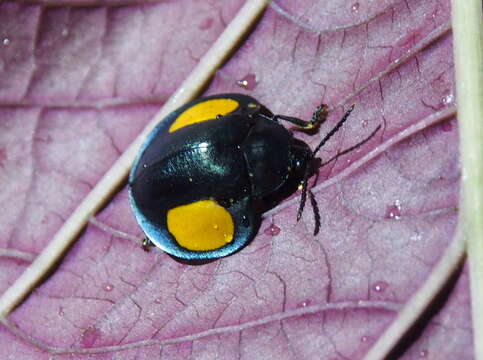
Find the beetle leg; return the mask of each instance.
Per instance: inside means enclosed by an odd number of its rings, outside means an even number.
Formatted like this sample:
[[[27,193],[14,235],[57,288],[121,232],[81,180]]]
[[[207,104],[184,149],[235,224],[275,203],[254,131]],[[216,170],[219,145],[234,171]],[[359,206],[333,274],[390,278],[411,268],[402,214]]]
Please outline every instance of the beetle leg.
[[[312,116],[310,121],[303,120],[298,118],[284,115],[274,115],[272,118],[273,121],[278,122],[279,120],[283,120],[291,123],[302,129],[306,130],[310,130],[315,128],[319,126],[323,122],[324,122],[327,116],[328,110],[327,105],[323,104],[318,106]]]
[[[321,124],[326,120],[328,113],[328,106],[324,104],[322,104],[317,107],[312,116],[311,123],[313,123],[315,127]]]
[[[150,239],[146,237],[145,237],[142,242],[142,246],[143,250],[147,252],[148,251],[150,250],[148,249],[154,245]]]

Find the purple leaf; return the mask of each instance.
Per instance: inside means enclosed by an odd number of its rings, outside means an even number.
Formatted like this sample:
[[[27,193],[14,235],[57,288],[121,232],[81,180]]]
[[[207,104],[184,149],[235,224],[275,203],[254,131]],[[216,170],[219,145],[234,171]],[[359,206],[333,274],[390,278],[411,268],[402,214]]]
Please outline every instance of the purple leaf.
[[[272,3],[247,39],[217,73],[206,93],[241,92],[253,95],[274,112],[308,119],[317,105],[327,103],[333,111],[317,135],[295,134],[314,147],[352,103],[356,107],[346,125],[319,153],[324,160],[363,139],[381,123],[384,129],[360,148],[321,169],[314,191],[321,213],[321,232],[313,237],[314,222],[309,206],[297,224],[298,193],[267,213],[254,242],[235,255],[203,266],[182,265],[157,249],[145,253],[139,245],[91,224],[46,280],[9,317],[10,325],[0,327],[0,357],[19,359],[203,358],[294,359],[361,359],[432,272],[455,233],[459,195],[458,131],[454,115],[454,86],[449,1],[382,1],[336,2],[280,0]],[[5,207],[0,216],[0,288],[4,293],[29,264],[14,249],[28,258],[42,251],[68,216],[190,72],[237,12],[243,1],[182,1],[147,5],[123,4],[76,6],[46,2],[49,6],[2,3],[0,10],[0,200]],[[394,354],[404,359],[472,359],[470,300],[465,268],[431,315]],[[136,236],[143,236],[129,209],[126,189],[122,189],[97,218],[104,224]]]

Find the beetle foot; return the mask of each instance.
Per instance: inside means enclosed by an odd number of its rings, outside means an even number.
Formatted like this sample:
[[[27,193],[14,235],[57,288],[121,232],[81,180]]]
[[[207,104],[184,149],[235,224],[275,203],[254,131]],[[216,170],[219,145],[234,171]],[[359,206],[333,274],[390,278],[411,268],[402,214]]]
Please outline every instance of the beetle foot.
[[[154,244],[152,242],[149,238],[145,237],[142,241],[142,246],[143,250],[147,252]]]
[[[317,107],[312,116],[310,123],[311,123],[313,127],[319,126],[321,124],[327,119],[328,111],[328,107],[326,104],[322,104]]]

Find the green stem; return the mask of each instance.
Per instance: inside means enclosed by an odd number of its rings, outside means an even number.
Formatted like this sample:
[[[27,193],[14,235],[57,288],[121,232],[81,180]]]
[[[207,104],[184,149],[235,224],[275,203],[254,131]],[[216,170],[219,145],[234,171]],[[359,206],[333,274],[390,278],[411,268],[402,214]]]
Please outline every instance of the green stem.
[[[483,16],[481,0],[452,0],[452,20],[454,39],[454,51],[456,75],[457,107],[460,136],[460,148],[462,168],[462,191],[460,219],[467,245],[467,250],[469,261],[473,327],[474,335],[475,359],[483,359],[483,303],[483,29],[482,20]]]

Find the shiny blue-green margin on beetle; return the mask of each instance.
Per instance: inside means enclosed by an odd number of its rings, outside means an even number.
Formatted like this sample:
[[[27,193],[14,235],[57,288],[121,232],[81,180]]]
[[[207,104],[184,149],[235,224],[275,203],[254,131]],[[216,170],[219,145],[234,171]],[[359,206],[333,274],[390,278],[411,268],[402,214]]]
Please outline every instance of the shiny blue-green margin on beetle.
[[[322,145],[340,128],[352,109],[350,109],[313,152],[305,142],[294,137],[279,121],[288,121],[300,129],[308,130],[317,127],[326,118],[327,108],[324,104],[317,108],[310,121],[282,115],[275,115],[251,96],[239,94],[219,94],[197,99],[177,109],[161,121],[149,135],[140,150],[129,176],[129,197],[134,214],[148,241],[179,260],[189,262],[202,262],[227,256],[239,250],[249,243],[258,231],[262,213],[277,204],[298,189],[303,190],[297,219],[301,216],[307,194],[313,206],[316,220],[316,233],[320,224],[317,207],[312,193],[307,188],[307,182],[317,168],[315,155]]]

